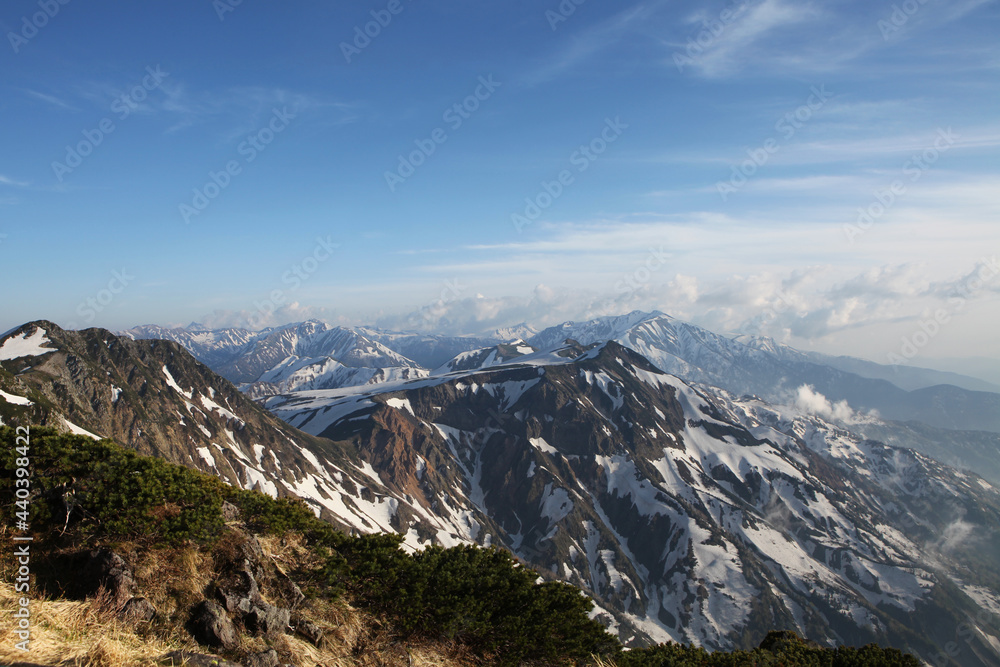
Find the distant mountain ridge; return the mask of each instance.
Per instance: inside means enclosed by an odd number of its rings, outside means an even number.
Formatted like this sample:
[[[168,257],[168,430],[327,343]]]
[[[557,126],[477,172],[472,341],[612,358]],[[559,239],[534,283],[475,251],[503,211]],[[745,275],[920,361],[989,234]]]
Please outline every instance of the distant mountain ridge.
[[[920,421],[938,428],[1000,432],[1000,393],[971,391],[950,385],[939,385],[907,391],[886,380],[870,378],[817,362],[815,358],[766,338],[730,338],[657,312],[649,314],[636,311],[625,316],[599,318],[583,323],[569,322],[544,330],[526,342],[539,349],[557,345],[568,337],[586,344],[606,340],[614,340],[642,354],[661,369],[690,381],[712,385],[737,394],[757,395],[773,403],[787,403],[799,386],[809,385],[833,402],[846,400],[853,409],[876,410],[883,418],[898,421]],[[900,369],[902,375],[912,371]]]
[[[223,329],[211,331],[172,329],[148,325],[119,332],[124,336],[135,339],[165,339],[180,343],[194,356],[224,377],[246,389],[251,388],[258,395],[305,389],[335,388],[419,377],[459,354],[498,343],[495,339],[437,336],[386,332],[363,327],[352,328],[334,327],[318,321],[308,321],[254,332],[244,329]]]
[[[604,317],[581,323],[567,322],[540,332],[525,323],[497,329],[484,336],[450,336],[386,331],[369,327],[331,327],[319,321],[311,321],[254,331],[236,328],[208,329],[198,323],[192,323],[184,328],[167,328],[154,325],[139,326],[119,333],[134,339],[158,338],[175,341],[183,345],[201,361],[228,377],[234,373],[225,365],[255,349],[250,341],[264,341],[278,332],[293,330],[307,337],[321,331],[340,329],[365,339],[369,345],[377,342],[403,359],[393,359],[391,355],[377,367],[385,368],[392,365],[417,366],[427,370],[437,369],[460,354],[518,340],[533,342],[543,347],[573,336],[590,341],[615,339],[625,344],[626,332],[651,320],[664,319],[698,333],[698,337],[732,340],[752,350],[763,352],[784,363],[811,363],[832,368],[868,379],[885,380],[908,392],[944,384],[950,384],[969,391],[1000,393],[1000,385],[966,375],[918,367],[880,364],[860,358],[797,350],[765,336],[740,335],[726,336],[715,334],[695,325],[684,323],[660,312],[635,311],[626,315]],[[320,342],[321,356],[331,356],[350,368],[356,365],[340,357],[335,346],[324,347]],[[234,381],[251,383],[237,371]]]
[[[863,360],[802,352],[765,337],[744,336],[726,337],[664,314],[635,312],[623,316],[598,318],[587,322],[569,322],[535,333],[524,346],[531,349],[559,348],[568,337],[589,344],[612,339],[644,355],[658,367],[689,381],[719,387],[736,395],[757,395],[774,404],[792,404],[803,385],[832,403],[844,401],[870,425],[856,428],[859,433],[872,433],[897,445],[911,447],[962,468],[977,470],[1000,484],[1000,394],[974,391],[952,385],[936,385],[907,391],[885,378],[913,387],[950,376],[922,369],[884,366]],[[235,382],[254,399],[304,390],[336,390],[381,385],[386,391],[406,380],[505,363],[516,353],[518,343],[493,339],[388,332],[364,327],[349,329],[309,322],[256,332],[229,329],[212,332],[176,330],[164,332],[150,326],[128,331],[130,337],[171,337],[217,371]],[[505,333],[523,333],[527,328],[522,325]],[[928,434],[933,428],[941,431],[936,437]],[[865,418],[875,412],[880,419]],[[966,377],[970,387],[977,381]]]
[[[732,338],[748,346],[768,350],[780,358],[790,361],[810,362],[828,366],[867,378],[886,380],[907,391],[911,391],[944,384],[950,384],[971,391],[1000,392],[1000,385],[966,375],[950,372],[910,366],[880,364],[860,358],[841,355],[838,356],[809,351],[800,351],[766,337],[739,335]]]

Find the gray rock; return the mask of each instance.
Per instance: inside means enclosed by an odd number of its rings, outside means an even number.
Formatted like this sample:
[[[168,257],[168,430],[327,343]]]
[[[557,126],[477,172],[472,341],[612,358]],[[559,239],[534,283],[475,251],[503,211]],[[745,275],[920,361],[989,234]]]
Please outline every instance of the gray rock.
[[[281,663],[280,659],[277,653],[273,648],[262,652],[248,655],[243,661],[243,667],[279,667]]]
[[[260,606],[255,606],[244,618],[244,622],[248,631],[253,635],[274,638],[286,632],[290,622],[290,614],[289,610],[276,607],[266,603]]]
[[[225,500],[222,504],[221,511],[224,521],[228,522],[239,521],[241,514],[239,508]]]
[[[255,579],[259,579],[263,574],[263,565],[265,558],[262,547],[256,537],[251,535],[237,547],[237,565],[242,561],[243,568],[250,572]]]
[[[224,608],[212,601],[205,600],[196,607],[192,615],[188,628],[193,636],[200,644],[228,649],[233,648],[237,643],[238,639],[235,627]]]
[[[122,604],[135,595],[138,589],[132,571],[122,557],[107,548],[90,552],[88,560],[83,568],[82,577],[82,585],[87,595],[95,592],[102,586],[109,592],[118,604]]]
[[[151,621],[155,618],[157,613],[155,607],[146,598],[138,597],[134,597],[128,600],[120,612],[120,615],[125,621],[134,623]]]
[[[291,625],[294,629],[295,633],[301,636],[319,648],[324,636],[324,631],[316,624],[300,616],[296,615],[291,620]]]
[[[216,596],[228,612],[242,615],[250,612],[252,607],[264,604],[256,579],[248,569],[242,569],[231,573],[218,582],[216,590]]]

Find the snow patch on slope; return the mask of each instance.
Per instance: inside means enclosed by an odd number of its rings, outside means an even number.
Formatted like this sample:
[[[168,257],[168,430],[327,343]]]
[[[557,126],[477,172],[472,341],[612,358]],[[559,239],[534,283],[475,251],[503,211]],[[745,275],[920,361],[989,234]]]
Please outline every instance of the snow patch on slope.
[[[26,398],[10,394],[0,390],[0,398],[3,398],[6,402],[17,405],[21,405],[26,406],[31,405],[34,403]]]
[[[23,333],[7,339],[0,347],[0,361],[6,361],[29,356],[40,356],[55,351],[55,349],[42,347],[43,344],[52,342],[47,338],[47,331],[37,327],[30,337]]]
[[[189,399],[193,399],[193,387],[186,392],[177,384],[170,372],[166,364],[164,364],[162,368],[163,372],[167,379],[167,384],[176,391],[176,392]]]

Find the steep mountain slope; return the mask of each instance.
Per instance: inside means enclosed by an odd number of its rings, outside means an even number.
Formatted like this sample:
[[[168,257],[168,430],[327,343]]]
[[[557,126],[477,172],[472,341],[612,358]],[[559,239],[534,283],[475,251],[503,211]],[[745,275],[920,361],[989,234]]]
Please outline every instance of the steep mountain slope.
[[[426,370],[413,366],[361,367],[347,365],[331,357],[322,357],[302,358],[294,355],[286,358],[261,376],[257,381],[240,388],[253,398],[268,395],[303,390],[336,388],[349,386],[366,385],[425,377],[429,374]]]
[[[332,327],[320,322],[310,321],[276,329],[265,336],[255,339],[251,347],[236,359],[215,369],[220,375],[237,383],[258,381],[270,371],[273,380],[276,368],[291,357],[320,360],[327,358],[335,359],[344,365],[357,368],[418,367],[416,363],[396,353],[377,342],[370,340],[350,329],[339,327]]]
[[[614,340],[640,353],[661,369],[691,381],[709,384],[737,394],[754,394],[772,402],[785,402],[800,385],[810,385],[833,402],[845,400],[855,409],[876,410],[885,418],[900,421],[914,420],[945,429],[1000,431],[1000,393],[972,391],[944,384],[908,392],[885,380],[867,378],[812,361],[807,355],[767,339],[731,339],[659,313],[634,312],[624,316],[599,318],[585,323],[569,322],[543,331],[526,342],[541,350],[560,345],[568,337],[587,344],[605,340]]]
[[[101,328],[68,333],[49,321],[26,324],[0,340],[0,418],[4,423],[52,425],[63,430],[110,438],[140,452],[216,475],[234,486],[258,489],[272,496],[299,496],[311,503],[324,517],[342,526],[362,531],[393,530],[398,503],[372,475],[371,468],[350,450],[292,428],[263,409],[195,359],[178,344],[168,341],[136,341],[117,337]]]
[[[918,422],[887,422],[880,420],[865,420],[851,425],[852,432],[891,445],[915,449],[942,463],[961,470],[971,470],[1000,489],[1000,434],[982,431],[958,431],[934,428]]]
[[[268,408],[302,429],[350,444],[369,462],[387,487],[452,525],[461,539],[506,546],[540,570],[588,589],[624,638],[677,639],[716,648],[751,645],[767,627],[787,627],[824,643],[863,644],[877,639],[931,658],[969,615],[985,614],[974,632],[974,648],[959,655],[953,664],[984,665],[1000,661],[1000,629],[991,613],[1000,607],[1000,497],[989,483],[947,468],[923,456],[865,440],[812,416],[781,412],[756,399],[737,400],[723,392],[709,394],[660,371],[639,355],[612,342],[585,349],[575,344],[552,352],[527,355],[503,366],[404,383],[382,392],[352,390],[304,392],[266,399]],[[433,528],[418,521],[406,528],[417,541],[434,536]]]

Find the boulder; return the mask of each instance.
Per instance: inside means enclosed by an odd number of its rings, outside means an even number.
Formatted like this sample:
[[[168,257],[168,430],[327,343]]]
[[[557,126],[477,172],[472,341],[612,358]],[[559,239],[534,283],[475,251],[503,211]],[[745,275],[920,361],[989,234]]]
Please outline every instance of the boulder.
[[[121,618],[127,622],[135,623],[152,621],[156,616],[157,613],[155,608],[146,598],[138,597],[134,597],[127,601],[120,612]]]
[[[110,594],[117,604],[123,604],[137,592],[137,586],[132,571],[122,557],[107,548],[90,552],[88,560],[84,565],[81,575],[81,584],[86,594],[92,594],[96,592],[103,586]]]
[[[277,596],[289,609],[293,610],[305,600],[305,596],[297,584],[287,575],[276,568],[276,576],[274,586]]]
[[[224,521],[229,522],[239,521],[241,513],[237,507],[228,501],[224,501],[221,507],[221,511]]]
[[[216,596],[219,601],[228,612],[241,615],[248,614],[253,607],[264,604],[256,579],[249,569],[240,569],[229,574],[217,583]]]
[[[265,561],[265,556],[262,548],[259,542],[255,536],[251,535],[237,546],[236,555],[236,569],[243,569],[251,573],[254,578],[258,579],[262,577],[264,573],[263,565]]]
[[[259,606],[254,606],[249,613],[245,615],[243,620],[248,632],[254,635],[274,638],[286,632],[290,622],[290,614],[289,610],[276,607],[266,603]]]
[[[238,637],[234,624],[227,614],[224,608],[212,601],[205,600],[194,609],[189,625],[189,630],[194,638],[201,644],[214,647],[230,649],[237,645]]]

